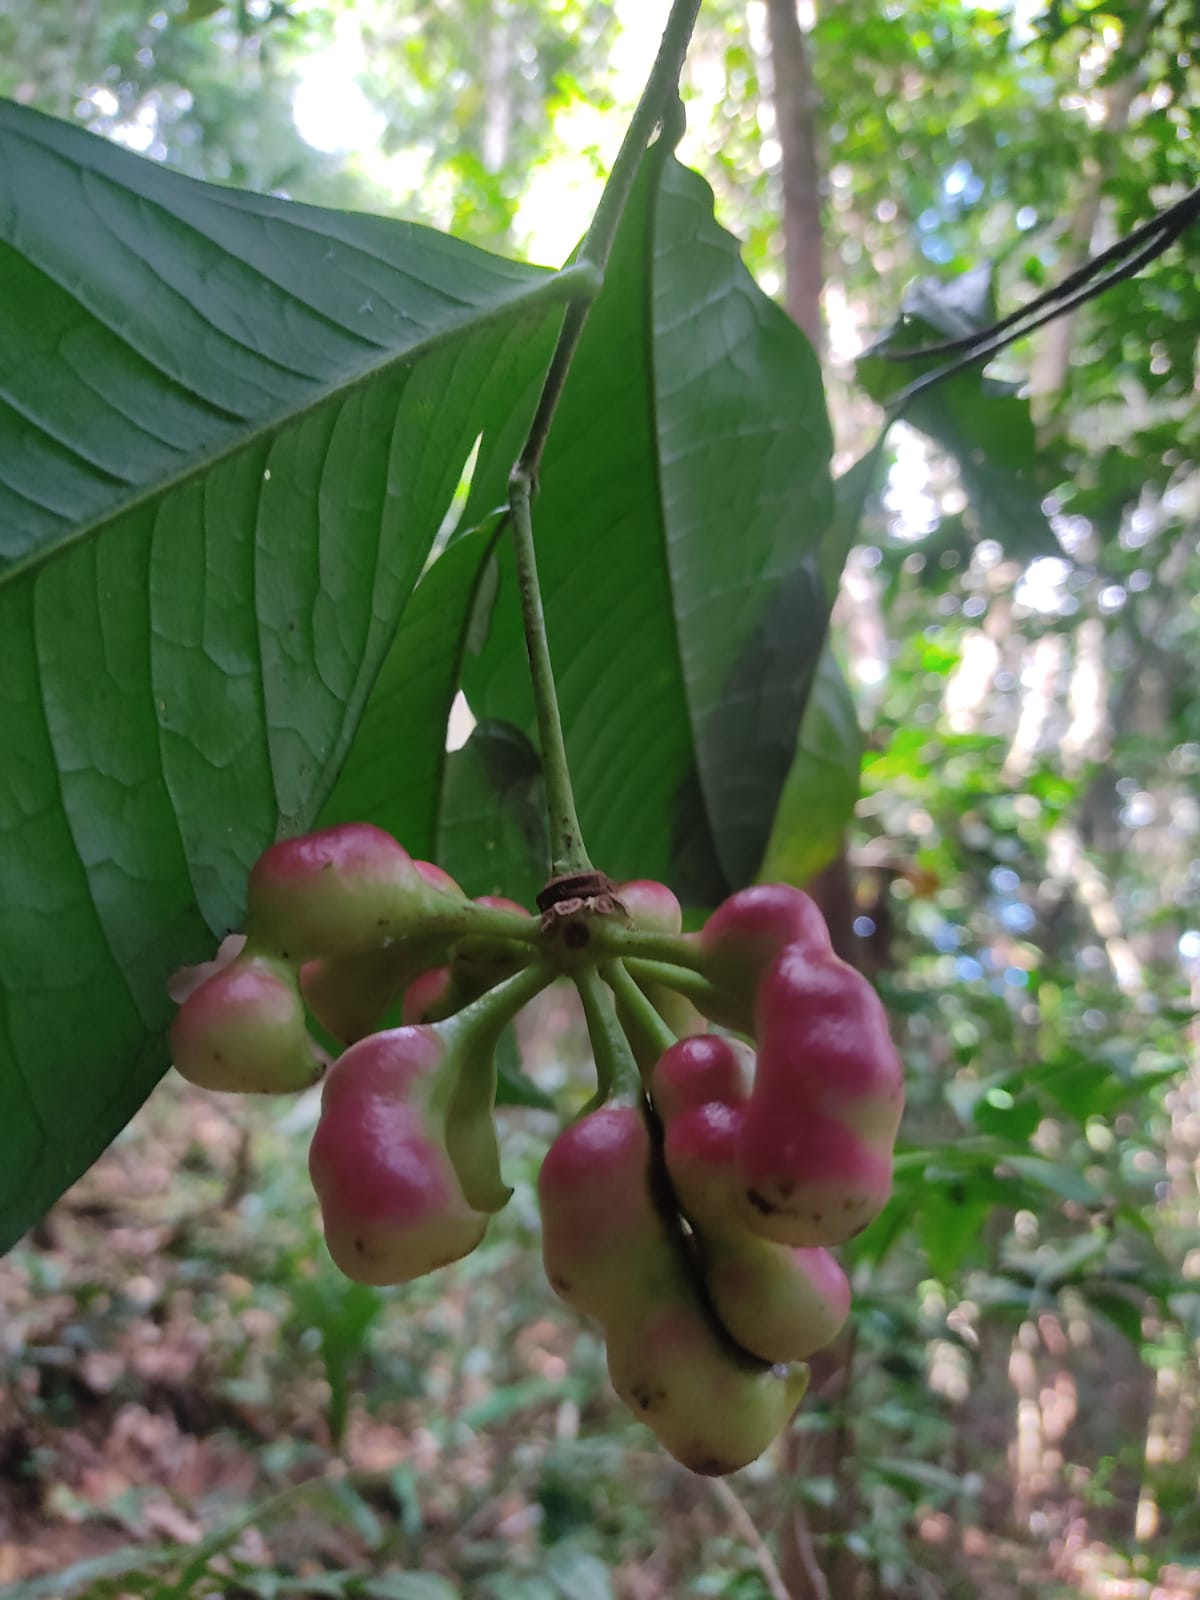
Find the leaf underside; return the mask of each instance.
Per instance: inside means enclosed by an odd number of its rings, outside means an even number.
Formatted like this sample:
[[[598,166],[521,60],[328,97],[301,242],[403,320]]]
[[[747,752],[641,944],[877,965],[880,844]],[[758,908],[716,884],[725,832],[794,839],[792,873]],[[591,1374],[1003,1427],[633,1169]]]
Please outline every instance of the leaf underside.
[[[514,412],[532,403],[570,280],[502,260],[410,223],[325,211],[195,183],[24,108],[0,104],[0,717],[6,748],[0,793],[0,1249],[11,1243],[118,1132],[165,1067],[166,975],[211,953],[213,938],[241,921],[246,869],[273,838],[308,827],[329,788],[475,441],[482,435],[476,494],[502,498],[492,441],[510,437]]]
[[[736,242],[715,223],[708,186],[658,148],[647,161],[625,217],[603,291],[587,324],[545,455],[533,519],[549,633],[580,817],[593,861],[617,878],[646,875],[667,879],[692,906],[708,906],[753,877],[761,864],[824,639],[838,565],[823,547],[831,516],[830,437],[817,361],[801,333],[755,285],[738,258]],[[475,894],[498,887],[529,897],[544,876],[535,727],[513,570],[507,546],[484,527],[453,544],[417,591],[362,727],[399,718],[415,677],[445,713],[460,684],[481,724],[465,747],[410,783],[372,737],[353,749],[325,816],[371,815],[444,862]]]

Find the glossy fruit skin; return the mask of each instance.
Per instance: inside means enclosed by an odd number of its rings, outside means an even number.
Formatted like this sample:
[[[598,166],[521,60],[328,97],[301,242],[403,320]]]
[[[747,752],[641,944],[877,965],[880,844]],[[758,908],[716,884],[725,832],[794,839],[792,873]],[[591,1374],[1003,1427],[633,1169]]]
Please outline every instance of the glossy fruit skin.
[[[814,953],[831,951],[828,928],[816,903],[802,891],[783,884],[754,885],[730,896],[712,913],[698,937],[703,972],[720,996],[707,1008],[713,1021],[747,1035],[754,1031],[756,989],[768,968],[785,947],[799,947]]]
[[[757,1215],[756,1232],[791,1245],[832,1244],[851,1238],[878,1214],[890,1194],[892,1149],[904,1105],[903,1073],[880,1000],[865,977],[831,954],[793,946],[779,954],[759,986],[756,1010],[758,1062],[754,1086],[745,1109],[738,1141],[738,1157],[749,1203]]]
[[[845,1273],[830,1252],[820,1247],[791,1248],[739,1231],[706,1231],[702,1244],[702,1262],[706,1286],[722,1325],[739,1345],[767,1362],[784,1364],[801,1361],[833,1343],[848,1319],[852,1297]]]
[[[622,1303],[631,1283],[631,1260],[636,1257],[639,1265],[634,1277],[651,1270],[661,1255],[661,1226],[647,1190],[651,1145],[642,1116],[632,1108],[603,1107],[574,1123],[555,1139],[541,1165],[538,1188],[543,1227],[543,1260],[547,1277],[554,1291],[578,1312],[605,1320],[615,1305]]]
[[[182,1004],[170,1029],[169,1042],[176,1070],[194,1084],[211,1090],[246,1093],[294,1092],[317,1083],[325,1067],[307,1032],[303,1006],[291,968],[266,956],[242,955],[202,983]]]
[[[360,1282],[378,1285],[404,1283],[468,1254],[482,1239],[489,1218],[469,1205],[445,1145],[440,1094],[444,1086],[445,1042],[433,1028],[402,1028],[371,1036],[347,1051],[329,1072],[323,1095],[321,1116],[310,1148],[309,1171],[320,1202],[326,1241],[335,1262],[346,1275]]]
[[[248,879],[248,943],[298,965],[316,957],[346,955],[404,940],[415,933],[425,938],[435,933],[438,915],[461,904],[462,894],[448,876],[430,864],[417,864],[392,836],[364,822],[338,825],[273,845],[259,858]]]
[[[823,1249],[793,1250],[758,1235],[757,1214],[747,1201],[739,1157],[741,1129],[752,1086],[749,1049],[728,1038],[711,1035],[677,1042],[656,1064],[651,1082],[655,1107],[664,1125],[664,1159],[681,1209],[693,1227],[706,1288],[722,1325],[739,1345],[765,1361],[783,1363],[803,1360],[835,1339],[849,1313],[850,1287],[838,1263]]]
[[[746,1366],[729,1350],[696,1300],[681,1296],[650,1299],[637,1319],[615,1320],[607,1327],[609,1375],[616,1393],[677,1461],[699,1476],[723,1476],[749,1464],[761,1454],[787,1424],[807,1388],[808,1369],[765,1369]]]
[[[601,1320],[607,1340],[610,1377],[620,1398],[647,1424],[674,1457],[697,1474],[723,1474],[737,1469],[760,1455],[792,1415],[807,1381],[805,1372],[780,1373],[753,1362],[733,1346],[711,1316],[698,1291],[683,1237],[664,1212],[671,1199],[656,1176],[652,1145],[641,1111],[631,1107],[606,1107],[583,1118],[554,1141],[539,1179],[544,1259],[550,1284],[570,1305]]]

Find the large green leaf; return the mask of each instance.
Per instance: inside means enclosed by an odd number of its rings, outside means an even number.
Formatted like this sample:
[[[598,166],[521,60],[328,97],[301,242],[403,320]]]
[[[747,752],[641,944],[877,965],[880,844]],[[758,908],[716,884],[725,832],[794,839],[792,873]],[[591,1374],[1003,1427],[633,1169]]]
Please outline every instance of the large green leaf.
[[[851,691],[828,645],[822,656],[800,728],[796,752],[783,789],[760,872],[761,879],[803,885],[835,858],[843,843],[845,829],[859,796],[859,774],[863,743]]]
[[[410,224],[325,211],[198,184],[23,108],[0,104],[0,704],[5,740],[0,806],[0,1247],[9,1244],[122,1126],[163,1069],[168,972],[210,953],[212,937],[240,921],[246,868],[276,835],[307,826],[331,785],[396,626],[479,435],[479,498],[503,492],[497,464],[543,368],[571,281],[504,261]],[[440,756],[445,723],[408,718],[395,740]]]
[[[804,337],[744,271],[735,241],[715,224],[708,186],[659,147],[646,162],[570,376],[545,456],[534,520],[549,632],[581,822],[594,860],[617,877],[648,874],[668,879],[692,905],[710,904],[758,870],[797,744],[797,733],[822,646],[838,565],[821,545],[831,517],[830,438],[817,362]],[[414,848],[434,850],[474,893],[503,883],[509,892],[531,893],[544,866],[533,831],[540,780],[526,658],[509,549],[477,535],[455,543],[419,590],[367,719],[396,722],[413,658],[421,657],[444,716],[460,681],[481,724],[465,749],[445,759],[436,798],[406,781],[398,751],[390,774],[378,757],[354,754],[332,799],[330,815],[383,815]],[[436,667],[426,652],[433,631],[441,639]],[[464,619],[453,636],[444,627],[456,613]]]

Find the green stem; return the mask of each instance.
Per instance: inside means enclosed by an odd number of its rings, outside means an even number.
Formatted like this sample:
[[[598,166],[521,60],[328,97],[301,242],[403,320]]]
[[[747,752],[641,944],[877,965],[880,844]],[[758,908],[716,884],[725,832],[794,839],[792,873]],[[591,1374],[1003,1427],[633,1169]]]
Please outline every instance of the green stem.
[[[473,901],[458,910],[454,920],[454,930],[469,938],[498,939],[536,945],[541,938],[540,921],[536,916],[523,915],[500,908],[480,905]]]
[[[567,309],[528,437],[510,479],[509,502],[520,595],[545,777],[552,876],[585,872],[592,868],[579,826],[569,774],[537,570],[530,507],[549,433],[592,303],[592,298],[572,300]],[[664,121],[677,94],[678,80],[701,0],[674,0],[654,63],[580,251],[578,270],[592,272],[597,295],[613,244],[646,147],[656,125]]]
[[[571,974],[582,1003],[597,1072],[597,1090],[583,1109],[583,1115],[603,1104],[615,1095],[628,1102],[640,1104],[642,1098],[641,1075],[633,1053],[612,1009],[609,998],[594,967],[584,967]]]
[[[537,569],[530,508],[532,475],[518,467],[510,480],[511,527],[526,642],[538,724],[550,832],[551,876],[585,872],[591,869],[576,812],[566,752]]]
[[[620,926],[616,919],[609,918],[599,921],[593,931],[594,948],[613,958],[646,960],[663,963],[693,972],[702,971],[706,957],[694,935],[674,934]]]
[[[601,975],[612,990],[620,1007],[626,1012],[631,1026],[645,1043],[647,1060],[641,1063],[644,1078],[648,1079],[655,1063],[664,1052],[676,1043],[677,1036],[665,1021],[622,962],[613,961],[601,966]]]
[[[637,176],[643,154],[656,125],[665,121],[677,94],[678,81],[702,0],[674,0],[652,69],[632,117],[590,225],[578,253],[578,264],[593,266],[602,276],[610,257],[622,215]],[[575,300],[569,304],[526,445],[517,466],[535,484],[553,417],[590,310],[590,301]]]
[[[452,1038],[469,1031],[479,1039],[481,1051],[486,1050],[489,1039],[494,1044],[505,1027],[525,1005],[560,975],[553,965],[538,962],[500,983],[457,1013],[436,1025]]]
[[[624,964],[632,976],[639,982],[660,984],[691,1000],[707,1016],[715,1009],[719,1015],[730,1010],[729,1002],[719,989],[698,973],[681,968],[673,964],[626,957]]]

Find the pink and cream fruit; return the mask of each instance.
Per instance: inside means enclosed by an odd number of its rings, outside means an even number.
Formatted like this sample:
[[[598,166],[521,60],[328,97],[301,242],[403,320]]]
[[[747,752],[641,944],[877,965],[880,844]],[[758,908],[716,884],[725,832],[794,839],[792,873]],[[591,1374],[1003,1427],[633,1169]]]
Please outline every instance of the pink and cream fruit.
[[[242,956],[210,977],[190,994],[177,1013],[168,1036],[175,1068],[192,1083],[210,1090],[246,1093],[294,1092],[318,1081],[325,1066],[307,1032],[304,1009],[292,969],[265,956]]]
[[[561,1134],[546,1156],[539,1185],[545,1267],[551,1284],[570,1305],[601,1320],[607,1341],[609,1373],[617,1394],[681,1463],[700,1474],[726,1474],[757,1458],[786,1423],[804,1392],[806,1373],[764,1368],[734,1347],[703,1302],[688,1267],[685,1243],[667,1212],[671,1197],[656,1180],[652,1144],[639,1110],[611,1106],[590,1114]]]
[[[435,931],[436,916],[462,901],[455,882],[432,864],[415,862],[392,836],[368,823],[341,824],[276,844],[264,852],[250,873],[248,884],[248,938],[252,947],[265,949],[297,965],[317,957],[346,955]]]
[[[721,1324],[739,1345],[767,1362],[800,1361],[833,1341],[849,1314],[850,1285],[836,1260],[823,1248],[793,1249],[757,1235],[757,1214],[748,1204],[737,1152],[752,1080],[750,1051],[726,1038],[711,1035],[679,1041],[658,1060],[652,1079],[653,1102],[664,1125],[664,1158],[678,1202],[693,1229],[706,1288]]]
[[[759,986],[756,1014],[758,1053],[755,1082],[742,1119],[737,1151],[747,1199],[758,1219],[754,1226],[763,1236],[794,1245],[839,1243],[860,1231],[878,1214],[890,1195],[893,1145],[904,1105],[903,1069],[890,1037],[884,1008],[867,979],[836,957],[797,945],[782,951]]]
[[[482,1239],[488,1218],[469,1205],[444,1144],[440,1120],[430,1105],[445,1054],[445,1043],[431,1027],[404,1027],[372,1036],[349,1049],[331,1069],[324,1088],[321,1115],[310,1150],[309,1171],[319,1199],[326,1240],[335,1262],[347,1276],[364,1283],[381,1285],[407,1282],[468,1254]]]

